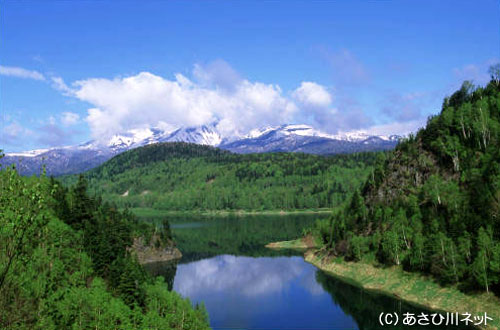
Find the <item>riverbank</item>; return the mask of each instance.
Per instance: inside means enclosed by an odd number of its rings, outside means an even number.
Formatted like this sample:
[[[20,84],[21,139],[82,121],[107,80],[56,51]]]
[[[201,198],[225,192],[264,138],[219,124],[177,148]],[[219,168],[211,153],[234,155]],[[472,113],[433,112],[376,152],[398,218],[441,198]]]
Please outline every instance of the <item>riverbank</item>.
[[[132,208],[128,210],[137,216],[142,217],[173,216],[191,215],[206,216],[237,216],[260,215],[282,215],[305,214],[324,214],[331,213],[333,209],[326,208],[295,210],[270,210],[262,211],[240,210],[201,210],[179,211],[160,210],[148,208]]]
[[[312,236],[313,235],[306,235],[308,236],[304,237],[298,239],[287,241],[274,242],[270,243],[265,246],[266,248],[275,249],[294,249],[305,250],[319,247]]]
[[[347,282],[361,287],[367,290],[371,290],[391,296],[428,309],[446,312],[471,313],[473,315],[484,315],[485,311],[493,320],[488,322],[488,329],[500,329],[500,299],[492,294],[483,293],[471,295],[463,293],[453,286],[443,287],[428,277],[415,273],[404,272],[400,267],[378,267],[364,262],[348,262],[329,256],[325,252],[309,249],[304,256],[305,260],[320,269]]]

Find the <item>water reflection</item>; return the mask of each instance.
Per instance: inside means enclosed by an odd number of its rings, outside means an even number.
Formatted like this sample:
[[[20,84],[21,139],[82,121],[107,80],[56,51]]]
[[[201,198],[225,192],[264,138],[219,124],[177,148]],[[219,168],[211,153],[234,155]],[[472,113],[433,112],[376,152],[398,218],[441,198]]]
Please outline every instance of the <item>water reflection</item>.
[[[166,279],[168,286],[195,303],[204,302],[209,313],[211,325],[214,329],[359,329],[379,329],[378,317],[381,312],[418,313],[423,311],[393,298],[368,292],[331,277],[304,261],[300,252],[287,250],[271,250],[264,247],[268,242],[299,237],[303,228],[309,226],[317,216],[281,216],[277,217],[262,217],[198,219],[170,218],[174,236],[183,257],[179,263],[173,262],[150,264],[147,269],[154,275],[161,275]],[[428,326],[424,329],[433,329]]]
[[[326,274],[322,271],[318,270],[316,273],[316,279],[323,289],[330,294],[334,304],[340,306],[347,314],[352,316],[360,329],[377,329],[382,328],[378,321],[379,313],[395,312],[401,316],[405,313],[412,313],[417,315],[423,312],[429,314],[431,312],[381,294],[377,294],[346,283]],[[472,327],[458,326],[453,326],[449,327],[443,326],[412,326],[411,329],[472,329]],[[390,326],[391,329],[406,329],[409,327],[405,327],[400,324],[399,326]]]
[[[144,265],[145,270],[155,277],[162,276],[167,284],[169,290],[172,290],[175,276],[176,276],[178,260],[170,260],[172,261],[161,262],[157,262],[149,263]]]
[[[264,247],[268,242],[294,239],[300,236],[304,228],[311,226],[316,219],[327,217],[329,214],[310,214],[306,215],[291,215],[285,216],[275,215],[239,217],[235,216],[219,217],[203,217],[187,218],[183,216],[173,216],[169,217],[174,238],[183,255],[183,263],[212,257],[223,254],[228,254],[240,256],[261,256],[302,255],[295,251],[289,251],[277,252]]]
[[[276,292],[285,290],[293,279],[300,277],[303,272],[302,261],[300,257],[284,258],[262,258],[238,257],[227,255],[223,255],[217,257],[203,260],[179,267],[178,274],[179,280],[175,282],[174,289],[178,292],[186,296],[205,295],[215,292],[238,292],[238,294],[248,297],[263,296],[274,294]]]
[[[211,326],[215,329],[237,328],[242,329],[378,329],[383,328],[378,322],[379,313],[396,312],[401,315],[407,312],[418,314],[427,311],[386,296],[368,292],[330,276],[304,261],[302,257],[248,257],[225,255],[220,255],[216,257],[178,265],[173,289],[196,303],[204,301],[210,316]],[[446,329],[446,327],[415,327],[412,329]],[[390,327],[403,330],[403,326]],[[452,330],[460,327],[448,327]]]
[[[210,316],[211,324],[214,329],[232,327],[242,329],[347,329],[357,328],[354,320],[343,312],[341,308],[333,303],[330,296],[315,279],[316,267],[304,262],[303,257],[239,257],[227,255],[220,255],[215,257],[185,264],[179,265],[174,283],[174,290],[196,302],[204,301]]]

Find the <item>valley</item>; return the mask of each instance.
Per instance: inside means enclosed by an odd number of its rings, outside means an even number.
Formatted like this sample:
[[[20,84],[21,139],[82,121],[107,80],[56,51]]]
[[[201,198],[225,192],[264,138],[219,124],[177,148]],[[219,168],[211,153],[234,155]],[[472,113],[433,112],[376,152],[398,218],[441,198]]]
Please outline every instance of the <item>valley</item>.
[[[300,324],[342,324],[347,327],[363,327],[378,322],[375,313],[387,313],[397,303],[400,311],[423,309],[463,313],[487,313],[492,318],[488,328],[496,328],[498,323],[499,254],[497,213],[499,120],[496,105],[500,92],[495,80],[485,87],[472,89],[466,84],[445,101],[441,114],[431,118],[425,128],[399,142],[395,150],[325,156],[285,152],[238,154],[215,147],[183,142],[155,143],[125,151],[87,172],[48,179],[45,175],[22,178],[10,167],[2,171],[3,179],[19,185],[33,185],[48,195],[55,222],[64,222],[75,235],[83,234],[83,248],[91,258],[96,272],[126,304],[144,304],[145,286],[153,284],[179,293],[194,303],[193,322],[208,322],[214,328],[261,326],[267,323],[279,328]],[[351,284],[362,287],[348,290],[374,290],[378,292],[373,298],[381,306],[369,308],[370,321],[361,318],[365,312],[351,310],[352,301],[343,306],[333,292],[333,304],[323,302],[298,320],[293,318],[297,310],[311,308],[319,292],[327,299],[330,286],[348,288]],[[283,305],[282,296],[301,296],[306,305]],[[228,302],[240,308],[225,314],[215,307]],[[241,281],[248,281],[248,292],[235,296],[229,291],[246,286]],[[269,311],[284,314],[278,323],[266,316]],[[141,278],[143,286],[132,288],[129,282]],[[130,321],[131,310],[115,316]],[[349,318],[337,312],[327,317],[332,310],[349,311]],[[255,305],[250,315],[241,308],[245,305]],[[120,268],[126,277],[115,275]],[[259,290],[268,280],[273,284]],[[322,271],[334,273],[335,280]],[[264,301],[267,309],[258,308]],[[147,322],[147,309],[142,322]]]
[[[107,1],[1,0],[0,13],[0,330],[265,330],[500,329],[500,13],[497,0],[341,1],[276,0],[272,1]]]

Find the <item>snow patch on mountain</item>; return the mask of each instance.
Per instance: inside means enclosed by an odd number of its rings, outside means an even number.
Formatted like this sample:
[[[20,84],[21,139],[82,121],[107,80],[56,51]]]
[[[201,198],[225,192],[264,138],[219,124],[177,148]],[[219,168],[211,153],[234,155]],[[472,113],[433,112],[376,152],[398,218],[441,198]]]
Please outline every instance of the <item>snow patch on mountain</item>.
[[[270,126],[259,129],[255,129],[245,136],[246,139],[256,139],[273,132],[284,136],[295,135],[307,137],[318,137],[335,140],[354,142],[359,142],[364,141],[372,137],[376,137],[385,141],[392,141],[400,139],[402,137],[394,135],[390,136],[378,135],[373,135],[366,131],[362,131],[340,132],[336,134],[331,134],[325,133],[307,125],[299,124],[291,125]]]
[[[308,125],[300,124],[291,124],[275,126],[269,126],[252,130],[247,135],[239,136],[224,136],[219,133],[217,129],[216,123],[209,125],[205,125],[193,127],[181,127],[174,130],[166,130],[159,128],[144,128],[132,129],[126,132],[114,135],[107,141],[101,142],[93,140],[76,146],[70,146],[46,149],[40,149],[23,152],[13,153],[7,153],[6,156],[25,157],[35,157],[52,150],[62,149],[83,150],[97,150],[104,152],[116,153],[142,146],[155,143],[166,142],[184,142],[214,146],[223,146],[229,143],[248,139],[264,141],[264,138],[272,134],[274,140],[282,138],[297,136],[298,137],[310,137],[341,141],[370,143],[371,140],[376,139],[384,141],[396,142],[402,137],[395,135],[386,136],[382,135],[372,135],[365,131],[356,131],[334,134],[325,133]]]
[[[202,125],[202,126],[182,128],[178,129],[168,136],[163,142],[187,142],[199,144],[204,145],[217,146],[221,143],[223,139],[220,133],[216,130],[215,125]]]
[[[42,165],[47,164],[47,173],[56,175],[82,172],[97,166],[114,156],[127,150],[155,143],[168,142],[186,142],[212,146],[238,153],[271,152],[300,152],[316,154],[330,154],[393,149],[401,137],[396,135],[387,136],[370,134],[365,131],[357,131],[333,134],[327,134],[310,126],[301,124],[270,126],[252,130],[246,135],[223,136],[217,128],[217,122],[210,125],[162,129],[158,127],[133,129],[120,134],[116,134],[106,141],[100,141],[94,140],[74,146],[68,146],[46,149],[39,149],[25,152],[7,153],[0,163],[7,165],[15,163],[20,171],[25,175],[38,174]]]
[[[44,153],[50,150],[51,149],[37,149],[35,150],[27,151],[15,153],[9,153],[5,154],[8,156],[17,157],[35,157]]]

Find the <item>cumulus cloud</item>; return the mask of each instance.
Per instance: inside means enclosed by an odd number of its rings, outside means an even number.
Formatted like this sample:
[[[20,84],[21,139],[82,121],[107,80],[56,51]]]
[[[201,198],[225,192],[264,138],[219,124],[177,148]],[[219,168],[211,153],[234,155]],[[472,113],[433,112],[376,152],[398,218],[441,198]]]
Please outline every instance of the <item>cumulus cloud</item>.
[[[358,116],[358,109],[344,108],[340,111],[332,105],[334,98],[330,92],[325,87],[314,82],[302,82],[300,86],[290,94],[301,110],[297,117],[299,121],[313,124],[314,126],[330,133],[334,133],[345,128],[357,128],[357,121],[350,121],[354,115]]]
[[[204,65],[198,63],[194,65],[193,74],[194,79],[200,84],[206,87],[213,87],[225,89],[231,91],[241,82],[243,81],[242,77],[226,62],[222,60],[217,60]]]
[[[332,102],[332,98],[331,94],[327,91],[325,87],[313,82],[302,82],[300,86],[291,94],[298,102],[307,107],[318,108],[325,108],[330,106]]]
[[[278,124],[292,120],[293,115],[298,109],[294,102],[284,97],[279,86],[240,79],[230,78],[236,83],[230,90],[217,87],[230,81],[221,79],[219,73],[216,74],[212,67],[208,71],[197,65],[195,77],[199,81],[193,81],[181,74],[175,75],[175,79],[170,80],[148,72],[142,72],[133,76],[112,79],[96,78],[77,81],[70,88],[61,80],[54,81],[57,87],[75,97],[92,105],[86,118],[94,137],[101,138],[128,129],[165,123],[172,126],[195,126],[217,122],[218,129],[227,134],[244,133],[256,127],[267,124]],[[214,67],[222,67],[220,63]]]
[[[74,125],[79,122],[80,117],[78,114],[70,112],[63,112],[61,115],[61,123],[65,126],[69,126]]]
[[[104,141],[112,135],[128,130],[151,126],[173,128],[214,124],[223,136],[243,135],[256,128],[287,123],[303,123],[310,124],[331,133],[353,129],[372,124],[371,119],[366,116],[361,107],[357,106],[342,107],[342,102],[337,102],[330,89],[315,82],[304,81],[296,89],[286,93],[278,85],[259,82],[253,82],[243,78],[230,66],[224,61],[219,60],[206,64],[195,64],[191,77],[180,74],[176,74],[170,79],[148,72],[143,72],[133,75],[111,79],[105,78],[92,78],[76,81],[68,85],[59,77],[50,77],[53,87],[67,95],[88,103],[90,106],[84,119],[89,126],[92,136],[98,140]]]
[[[45,79],[44,75],[37,71],[29,70],[20,67],[16,67],[4,66],[0,65],[0,75],[15,77],[20,78],[37,80],[44,81]]]

